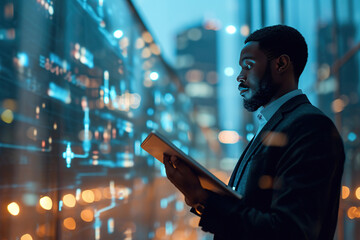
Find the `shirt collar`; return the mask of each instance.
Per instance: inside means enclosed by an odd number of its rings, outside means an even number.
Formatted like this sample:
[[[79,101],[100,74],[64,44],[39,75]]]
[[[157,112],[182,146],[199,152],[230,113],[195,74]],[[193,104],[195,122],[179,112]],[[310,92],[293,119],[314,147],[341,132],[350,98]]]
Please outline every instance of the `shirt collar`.
[[[283,104],[292,98],[299,95],[303,94],[301,89],[296,89],[284,95],[272,102],[264,108],[265,107],[260,107],[259,109],[259,113],[257,114],[257,118],[256,118],[259,123],[260,124],[268,121]]]

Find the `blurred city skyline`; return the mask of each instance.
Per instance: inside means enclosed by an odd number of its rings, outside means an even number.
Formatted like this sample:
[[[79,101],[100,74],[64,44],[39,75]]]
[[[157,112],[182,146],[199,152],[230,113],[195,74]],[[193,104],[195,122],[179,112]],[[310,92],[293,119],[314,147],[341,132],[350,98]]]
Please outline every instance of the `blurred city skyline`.
[[[250,114],[243,110],[240,100],[236,93],[235,79],[240,69],[237,65],[240,51],[243,45],[243,41],[248,34],[261,27],[278,24],[285,24],[296,28],[303,34],[308,44],[309,55],[307,64],[299,82],[299,86],[314,105],[318,107],[335,122],[345,142],[347,157],[343,181],[342,198],[337,239],[355,239],[359,234],[358,224],[357,220],[360,216],[360,210],[358,202],[360,198],[360,189],[358,173],[360,169],[359,129],[360,115],[359,111],[360,79],[359,75],[360,61],[359,51],[360,47],[360,1],[352,0],[343,1],[335,0],[306,0],[302,1],[284,0],[252,0],[210,1],[173,1],[157,0],[153,1],[139,0],[134,0],[141,16],[162,48],[163,56],[174,68],[179,70],[180,78],[185,79],[184,84],[193,86],[193,92],[201,93],[201,89],[194,90],[194,84],[186,79],[188,74],[198,70],[204,77],[208,71],[201,68],[201,64],[195,61],[192,67],[188,67],[184,74],[177,61],[176,48],[175,36],[198,29],[205,29],[208,22],[217,23],[216,36],[213,40],[217,42],[216,69],[218,79],[217,84],[213,86],[217,94],[213,96],[218,102],[216,111],[218,120],[217,131],[218,140],[222,143],[221,139],[222,133],[227,134],[227,140],[231,138],[232,134],[239,134],[239,139],[251,139],[253,132],[257,127],[254,122],[254,114]],[[231,144],[222,144],[224,158],[236,162],[236,158],[241,152],[245,144],[239,141]],[[188,54],[194,53],[194,59],[198,59],[199,50],[189,46]],[[193,103],[197,105],[196,97],[192,97]]]

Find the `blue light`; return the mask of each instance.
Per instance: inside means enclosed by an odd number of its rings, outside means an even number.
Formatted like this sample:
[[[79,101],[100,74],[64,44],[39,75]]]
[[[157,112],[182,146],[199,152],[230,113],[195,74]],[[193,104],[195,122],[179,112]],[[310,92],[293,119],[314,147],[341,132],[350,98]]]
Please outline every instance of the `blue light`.
[[[84,124],[84,128],[85,130],[89,130],[90,122],[89,112],[89,108],[86,108],[84,111],[84,118],[83,122]]]
[[[181,149],[185,154],[188,154],[189,152],[189,148],[186,146],[182,146]]]
[[[164,97],[165,101],[169,104],[173,104],[175,101],[175,99],[171,93],[166,93]]]
[[[63,152],[63,157],[66,161],[67,165],[67,168],[70,168],[72,159],[74,158],[74,154],[71,149],[71,143],[67,143],[67,147],[65,152]]]
[[[159,78],[159,74],[156,72],[151,72],[150,75],[150,79],[153,81],[157,81]]]
[[[108,227],[108,233],[111,234],[114,232],[114,220],[115,219],[112,218],[108,219],[108,225],[107,223]]]
[[[165,225],[166,233],[167,235],[171,235],[173,232],[173,226],[172,222],[168,221],[167,221]]]
[[[357,135],[353,132],[350,132],[348,135],[348,140],[352,142],[353,142],[357,139]]]
[[[107,104],[109,103],[110,92],[109,85],[109,73],[106,69],[106,71],[104,71],[104,84],[103,88],[104,94],[104,103]]]
[[[97,217],[95,219],[94,228],[100,228],[102,224],[101,223],[100,219]]]
[[[183,202],[179,201],[177,201],[175,205],[176,210],[180,212],[181,211],[184,209],[184,205]]]
[[[148,156],[147,161],[148,166],[153,166],[154,164],[154,158],[153,157],[149,157]]]
[[[29,59],[27,54],[22,52],[20,53],[18,53],[17,56],[19,60],[19,62],[22,66],[27,67],[29,62]]]
[[[148,128],[152,129],[153,127],[153,121],[151,120],[147,120],[146,125]]]
[[[160,167],[160,173],[162,177],[166,177],[167,175],[166,176],[166,171],[164,165],[163,164],[159,162],[161,164]]]
[[[150,117],[151,116],[154,114],[154,109],[153,108],[149,108],[148,110],[147,108],[147,113]]]
[[[116,91],[115,86],[111,86],[110,91],[110,99],[112,100],[112,104],[114,108],[118,108],[118,104],[116,100],[117,95]]]
[[[160,105],[162,101],[162,95],[160,91],[159,90],[155,90],[154,93],[154,101],[155,105]]]
[[[232,67],[229,67],[225,68],[224,72],[226,76],[230,77],[234,75],[234,69]]]
[[[78,188],[76,190],[76,199],[79,200],[81,192],[81,190],[82,189]]]
[[[170,113],[166,112],[163,112],[161,115],[161,125],[164,130],[168,132],[172,132],[174,127],[173,120]]]
[[[168,200],[165,198],[163,199],[161,199],[160,204],[161,208],[163,209],[167,208],[168,204]]]
[[[58,207],[60,208],[58,208],[60,212],[62,210],[63,202],[61,199],[59,202],[59,206]]]
[[[246,138],[247,138],[248,141],[252,141],[251,140],[255,135],[252,133],[248,133]]]
[[[67,104],[71,103],[71,95],[70,91],[59,86],[52,82],[50,82],[48,91],[48,95],[53,98],[61,101]]]
[[[249,131],[249,132],[254,130],[254,125],[250,123],[246,125],[246,130]]]
[[[237,30],[235,26],[231,25],[230,25],[226,27],[226,32],[230,34],[234,34]]]
[[[115,38],[120,39],[123,35],[123,31],[121,30],[116,30],[116,32],[115,30],[113,34]]]
[[[134,143],[134,151],[135,155],[139,155],[137,156],[141,155],[141,142],[138,140],[137,139]]]

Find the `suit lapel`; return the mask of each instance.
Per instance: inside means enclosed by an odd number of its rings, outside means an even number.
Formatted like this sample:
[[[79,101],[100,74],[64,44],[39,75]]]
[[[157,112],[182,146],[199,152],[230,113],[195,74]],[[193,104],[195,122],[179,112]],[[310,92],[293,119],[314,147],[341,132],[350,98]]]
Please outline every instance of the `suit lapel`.
[[[266,124],[256,137],[251,140],[253,141],[249,143],[247,147],[244,151],[237,164],[230,179],[229,184],[231,187],[233,186],[237,187],[239,181],[244,171],[243,167],[247,166],[247,162],[250,160],[252,155],[256,153],[256,151],[262,144],[263,139],[266,137],[267,133],[271,131],[280,123],[283,118],[283,114],[292,110],[301,104],[306,103],[310,103],[306,95],[302,94],[297,96],[296,96],[291,99],[281,106]],[[241,162],[242,169],[239,169]]]
[[[233,171],[230,179],[228,185],[231,187],[233,187],[234,181],[237,174],[235,173],[237,173],[241,162],[249,148],[254,140],[254,138],[252,138],[250,142],[248,144],[244,150],[235,167]]]

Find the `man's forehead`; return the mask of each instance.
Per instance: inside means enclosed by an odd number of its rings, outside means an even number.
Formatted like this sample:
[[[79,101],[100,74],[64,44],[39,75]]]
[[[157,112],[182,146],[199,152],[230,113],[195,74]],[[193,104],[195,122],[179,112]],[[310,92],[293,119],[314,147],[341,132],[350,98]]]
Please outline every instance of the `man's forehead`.
[[[259,42],[254,41],[250,41],[245,44],[241,52],[240,59],[241,60],[245,58],[253,58],[255,57],[261,52],[259,48]]]

